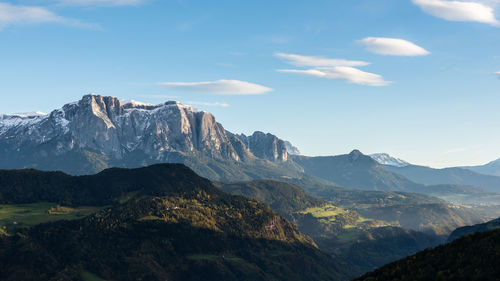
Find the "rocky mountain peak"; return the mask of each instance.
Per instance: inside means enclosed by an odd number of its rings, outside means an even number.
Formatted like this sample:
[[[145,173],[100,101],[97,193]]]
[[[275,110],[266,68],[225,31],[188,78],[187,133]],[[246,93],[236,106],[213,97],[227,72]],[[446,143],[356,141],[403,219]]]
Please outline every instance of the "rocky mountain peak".
[[[285,142],[274,135],[269,133],[264,133],[259,131],[255,131],[251,136],[247,136],[243,134],[237,136],[247,147],[249,151],[257,157],[268,160],[273,161],[287,161],[289,156]]]
[[[351,152],[350,152],[348,156],[349,156],[349,160],[353,162],[354,161],[358,160],[362,155],[363,157],[363,153],[360,152],[360,151],[356,149]]]
[[[301,154],[300,150],[296,147],[290,142],[289,141],[285,141],[285,146],[288,153],[288,154],[293,155],[299,155]]]
[[[225,130],[212,114],[194,108],[175,101],[170,101],[155,105],[132,101],[124,101],[115,97],[91,94],[83,96],[79,101],[69,103],[47,115],[18,115],[12,116],[0,115],[0,168],[38,168],[63,170],[73,174],[94,172],[110,166],[133,167],[162,162],[181,162],[190,157],[207,157],[211,159],[242,161],[256,157],[272,161],[288,161],[288,154],[285,142],[271,134],[256,132],[251,136],[235,135]],[[76,163],[70,171],[63,163]],[[92,170],[84,165],[91,165]]]

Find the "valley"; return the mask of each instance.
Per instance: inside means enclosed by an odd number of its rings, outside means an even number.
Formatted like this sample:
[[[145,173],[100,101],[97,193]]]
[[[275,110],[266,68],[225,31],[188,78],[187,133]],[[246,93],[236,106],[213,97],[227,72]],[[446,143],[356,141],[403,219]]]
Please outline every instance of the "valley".
[[[179,0],[0,0],[0,281],[500,281],[500,47],[500,0],[219,1]]]
[[[210,114],[176,102],[153,105],[122,103],[118,98],[88,95],[45,116],[4,116],[0,125],[0,190],[0,222],[2,241],[0,254],[21,250],[21,260],[38,256],[56,261],[53,267],[39,261],[19,267],[20,260],[4,260],[6,265],[0,271],[12,280],[25,267],[25,280],[30,280],[39,274],[59,280],[78,278],[85,280],[103,280],[136,278],[196,280],[196,276],[208,274],[208,280],[228,279],[239,280],[302,280],[305,273],[313,280],[350,280],[382,266],[444,243],[466,226],[484,223],[500,216],[500,196],[495,187],[499,178],[461,169],[442,170],[413,166],[402,159],[392,160],[386,155],[373,158],[356,150],[342,156],[303,157],[292,144],[273,135],[260,132],[247,136],[230,133]],[[103,255],[100,251],[114,251],[116,262],[106,258],[91,264],[84,260]],[[79,253],[79,259],[66,261],[63,257],[69,252]],[[122,274],[122,268],[135,268],[129,277]],[[112,245],[113,238],[123,242],[123,249]],[[64,242],[56,247],[54,238]],[[101,249],[91,249],[97,243]],[[151,241],[161,246],[154,248]],[[87,250],[76,250],[75,245]],[[305,253],[301,259],[296,253]]]

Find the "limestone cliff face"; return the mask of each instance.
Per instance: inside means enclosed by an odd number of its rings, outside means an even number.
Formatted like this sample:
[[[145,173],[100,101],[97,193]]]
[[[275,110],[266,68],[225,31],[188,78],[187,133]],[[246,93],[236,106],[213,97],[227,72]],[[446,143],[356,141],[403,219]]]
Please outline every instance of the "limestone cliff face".
[[[172,101],[157,105],[122,101],[118,98],[95,95],[86,95],[79,101],[67,104],[49,114],[37,113],[0,115],[0,169],[33,168],[48,170],[60,170],[75,174],[97,172],[110,166],[133,167],[165,162],[182,162],[187,158],[193,159],[197,162],[209,159],[240,162],[258,158],[271,161],[288,161],[287,143],[273,135],[256,132],[251,136],[237,135],[225,130],[212,114]]]
[[[268,160],[273,161],[288,161],[289,154],[287,151],[287,146],[285,142],[274,135],[268,133],[268,134],[259,131],[255,131],[251,136],[247,136],[243,134],[239,135],[238,136],[252,153],[257,157]]]
[[[48,115],[0,115],[0,155],[3,150],[13,158],[14,152],[20,154],[28,150],[43,150],[46,155],[61,155],[76,149],[90,151],[114,159],[122,159],[131,153],[138,152],[151,158],[160,161],[170,153],[175,152],[184,155],[203,155],[208,157],[240,161],[252,156],[243,143],[232,135],[228,135],[222,125],[217,122],[212,114],[175,102],[168,102],[158,105],[150,105],[131,103],[124,103],[114,97],[107,97],[96,95],[86,95],[80,101],[65,105],[60,109],[54,111]]]

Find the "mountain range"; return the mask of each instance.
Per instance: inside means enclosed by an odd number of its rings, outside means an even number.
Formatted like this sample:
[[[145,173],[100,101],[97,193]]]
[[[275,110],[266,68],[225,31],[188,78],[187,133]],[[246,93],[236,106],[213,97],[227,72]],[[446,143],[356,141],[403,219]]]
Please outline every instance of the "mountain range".
[[[135,102],[122,102],[119,98],[94,95],[86,95],[79,101],[67,104],[49,114],[20,114],[0,115],[0,168],[9,169],[35,168],[42,170],[59,170],[74,175],[93,174],[111,167],[126,167],[131,168],[160,163],[183,163],[194,169],[197,173],[215,180],[249,180],[258,177],[266,178],[280,176],[298,177],[302,169],[289,161],[288,147],[295,154],[298,150],[290,144],[270,134],[255,132],[252,136],[237,135],[227,131],[217,122],[212,114],[172,101],[157,105],[152,105]]]
[[[438,169],[424,166],[414,165],[398,158],[396,158],[384,153],[374,154],[369,156],[387,169],[401,175],[413,181],[429,185],[451,184],[460,185],[479,186],[491,192],[500,192],[500,177],[486,173],[481,173],[482,167],[494,167],[497,165],[500,167],[499,161],[494,161],[483,166],[459,167],[454,167]]]
[[[10,261],[4,256],[5,266],[0,271],[13,280],[23,270],[17,265],[23,258],[33,259],[24,278],[29,280],[41,272],[57,280],[88,274],[110,279],[115,275],[126,278],[117,272],[126,267],[134,268],[133,280],[179,279],[190,268],[201,274],[209,267],[214,267],[209,279],[239,279],[250,276],[256,280],[300,280],[305,277],[297,269],[311,275],[312,280],[345,280],[444,241],[454,229],[487,221],[500,215],[499,177],[477,173],[463,168],[435,169],[414,165],[386,154],[366,155],[357,150],[345,155],[313,157],[303,156],[291,143],[272,134],[258,131],[250,135],[228,132],[211,114],[174,101],[153,105],[96,95],[87,95],[50,113],[0,114],[0,169],[10,169],[0,172],[0,202],[11,208],[56,204],[41,216],[53,220],[47,213],[73,212],[72,221],[60,221],[47,224],[30,223],[28,228],[10,226],[0,231],[0,253],[22,252],[20,259]],[[92,263],[62,259],[69,252],[75,252],[86,259],[103,253],[90,249],[96,242],[104,249],[130,256],[132,260],[119,259],[116,264],[107,259]],[[170,233],[176,227],[181,228],[144,264],[138,257],[151,250],[147,236],[160,243],[162,238],[151,233]],[[133,239],[124,239],[124,248],[116,248],[107,237],[92,234],[91,229],[115,238],[137,235],[141,245],[133,246]],[[203,233],[215,241],[208,246],[196,244],[189,248],[175,247],[201,237]],[[44,240],[46,233],[66,242],[52,248],[56,240]],[[54,268],[35,258],[39,256],[54,261]],[[177,256],[160,257],[173,247]],[[75,211],[90,205],[94,213]],[[275,263],[271,261],[277,253],[287,253]],[[293,255],[303,251],[308,262]],[[273,234],[265,234],[266,225],[277,231]],[[263,214],[274,221],[269,224],[258,214]],[[294,259],[292,263],[278,269],[288,259]],[[6,220],[12,224],[18,213]],[[248,198],[228,196],[225,192]],[[281,243],[293,243],[290,249]],[[150,232],[141,237],[143,228]],[[75,249],[76,245],[84,247],[82,251]],[[72,233],[76,238],[69,237],[64,233]],[[255,254],[250,253],[250,248],[256,248]],[[184,165],[168,165],[163,163],[176,163]],[[268,253],[267,246],[276,251]],[[232,250],[241,245],[241,251]]]
[[[436,169],[412,165],[405,161],[383,154],[367,156],[356,150],[347,155],[319,157],[298,156],[299,150],[289,142],[268,133],[256,132],[249,136],[228,132],[211,114],[177,102],[168,102],[156,105],[125,101],[116,98],[96,95],[86,95],[79,101],[68,104],[45,115],[40,113],[0,115],[0,168],[11,169],[34,168],[44,170],[59,170],[72,174],[92,174],[110,167],[126,167],[131,168],[158,163],[184,163],[201,175],[214,180],[244,180],[291,177],[300,178],[306,173],[341,186],[370,190],[387,190],[417,192],[435,195],[444,187],[425,188],[421,185],[452,185],[470,186],[468,191],[485,193],[480,189],[474,190],[473,185],[491,192],[500,191],[500,177],[482,175],[462,168]],[[445,190],[455,189],[449,186]]]

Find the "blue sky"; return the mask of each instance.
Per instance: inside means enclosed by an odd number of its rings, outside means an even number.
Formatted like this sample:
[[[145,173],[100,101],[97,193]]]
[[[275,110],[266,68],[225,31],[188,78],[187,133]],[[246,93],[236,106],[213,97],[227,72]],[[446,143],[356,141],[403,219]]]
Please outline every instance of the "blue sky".
[[[438,167],[480,164],[500,157],[500,75],[494,73],[500,70],[500,0],[456,2],[441,0],[260,1],[122,0],[52,0],[0,1],[0,112],[50,111],[91,92],[154,103],[176,99],[213,113],[228,130],[248,134],[256,130],[273,133],[296,144],[305,155],[330,155],[347,153],[356,148],[365,153],[386,152],[414,163]]]

